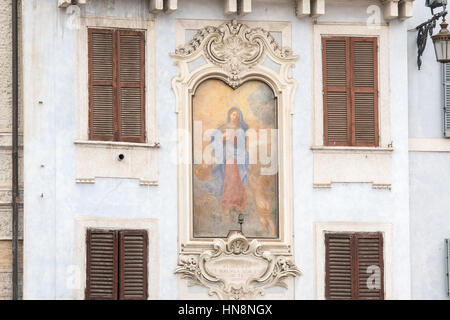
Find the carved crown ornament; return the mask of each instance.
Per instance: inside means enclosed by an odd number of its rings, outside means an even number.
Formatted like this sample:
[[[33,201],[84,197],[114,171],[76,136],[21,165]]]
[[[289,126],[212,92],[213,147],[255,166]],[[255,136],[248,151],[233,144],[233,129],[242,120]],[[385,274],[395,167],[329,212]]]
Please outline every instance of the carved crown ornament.
[[[199,54],[203,54],[206,59],[214,65],[224,70],[228,74],[228,79],[227,83],[233,88],[238,87],[242,82],[242,74],[257,65],[262,63],[268,54],[276,64],[291,63],[297,61],[297,56],[294,56],[290,48],[280,46],[269,32],[261,28],[251,28],[246,25],[233,20],[232,22],[225,23],[217,27],[212,26],[208,26],[199,30],[188,44],[177,48],[172,56],[179,59],[190,60],[194,60]]]
[[[268,251],[262,251],[262,244],[255,239],[250,241],[238,231],[232,231],[226,240],[215,239],[212,250],[207,250],[199,255],[180,255],[178,265],[174,272],[188,281],[189,286],[197,285],[207,287],[209,295],[217,295],[219,299],[226,300],[254,299],[265,294],[265,289],[276,286],[287,289],[287,285],[283,280],[289,277],[299,276],[301,273],[290,256],[277,256]]]

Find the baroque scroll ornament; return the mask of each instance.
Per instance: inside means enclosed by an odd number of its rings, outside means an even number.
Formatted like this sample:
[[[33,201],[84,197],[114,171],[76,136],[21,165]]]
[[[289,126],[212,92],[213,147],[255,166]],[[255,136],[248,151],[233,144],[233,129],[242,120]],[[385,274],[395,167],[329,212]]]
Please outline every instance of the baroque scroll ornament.
[[[212,250],[207,250],[199,255],[180,255],[178,265],[174,272],[189,281],[189,286],[198,285],[208,288],[208,295],[217,295],[220,299],[227,300],[253,299],[265,294],[264,290],[271,287],[278,286],[287,289],[287,285],[283,280],[289,277],[300,276],[300,271],[289,256],[276,256],[268,251],[262,251],[262,245],[256,240],[250,241],[239,232],[235,231],[229,234],[227,241],[215,239]]]
[[[240,78],[240,74],[250,69],[263,61],[268,50],[277,59],[284,60],[297,59],[293,56],[290,48],[281,48],[270,33],[261,28],[250,28],[246,25],[239,23],[234,19],[232,22],[223,24],[217,27],[212,26],[208,26],[198,31],[188,45],[175,49],[175,56],[188,58],[196,54],[202,47],[204,55],[211,63],[222,68],[228,73],[229,79],[229,85],[235,88],[241,84]]]

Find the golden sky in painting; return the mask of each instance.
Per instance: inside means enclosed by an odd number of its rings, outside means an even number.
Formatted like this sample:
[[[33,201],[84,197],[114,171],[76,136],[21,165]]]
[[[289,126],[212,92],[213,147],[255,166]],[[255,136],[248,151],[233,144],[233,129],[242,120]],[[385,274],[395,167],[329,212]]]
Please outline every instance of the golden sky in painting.
[[[216,129],[226,122],[227,114],[228,110],[232,107],[239,107],[243,113],[244,119],[251,129],[255,130],[273,128],[273,126],[264,125],[254,114],[248,110],[250,106],[248,98],[258,87],[267,85],[259,81],[251,81],[247,82],[235,90],[230,87],[220,80],[208,80],[201,84],[198,88],[194,97],[193,106],[194,104],[193,119],[202,121],[203,127],[203,131],[209,129]]]

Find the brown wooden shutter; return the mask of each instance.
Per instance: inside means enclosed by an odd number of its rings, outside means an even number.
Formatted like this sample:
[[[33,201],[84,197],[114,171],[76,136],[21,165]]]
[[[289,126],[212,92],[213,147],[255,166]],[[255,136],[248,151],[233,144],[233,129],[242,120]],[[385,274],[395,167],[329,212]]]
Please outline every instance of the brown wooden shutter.
[[[148,239],[147,232],[143,230],[129,230],[120,232],[120,299],[127,299],[142,300],[147,299],[147,255]]]
[[[383,239],[381,233],[325,233],[326,259],[326,284],[325,293],[326,299],[384,299],[384,277],[383,254]]]
[[[119,128],[120,136],[120,141],[140,142],[144,142],[145,138],[145,124],[144,120],[145,116],[145,105],[144,101],[145,89],[145,50],[144,45],[145,41],[143,32],[125,31],[118,31],[119,63],[118,67],[119,69],[119,104],[120,124]]]
[[[328,146],[378,146],[378,69],[377,38],[338,37],[322,37],[323,63],[324,113],[324,144]]]
[[[384,299],[384,277],[383,254],[383,241],[382,234],[377,233],[375,234],[356,234],[355,238],[357,254],[356,256],[357,274],[358,287],[357,295],[358,299]],[[368,283],[369,276],[371,278]]]
[[[117,287],[118,269],[118,263],[117,259],[118,255],[118,243],[117,234],[115,231],[97,230],[87,230],[87,236],[86,240],[87,246],[87,259],[86,264],[87,268],[86,281],[86,291],[85,293],[86,299],[90,299],[113,300],[117,299],[118,285]]]
[[[326,248],[326,299],[352,299],[352,270],[351,235],[345,234],[325,234]]]
[[[89,135],[91,140],[114,140],[115,126],[114,128],[115,118],[114,114],[115,94],[115,78],[116,74],[115,65],[115,59],[114,36],[113,31],[107,30],[89,29],[89,111],[90,115],[89,119],[90,125]]]
[[[323,38],[322,42],[323,54],[323,76],[324,98],[324,129],[325,145],[336,146],[349,144],[351,135],[350,127],[351,123],[350,112],[350,98],[349,57],[349,43],[348,38]]]
[[[351,38],[352,83],[352,120],[353,126],[352,141],[352,145],[359,146],[378,146],[378,79],[377,52],[377,38]]]
[[[90,107],[89,128],[89,135],[91,140],[121,141],[130,142],[145,142],[145,36],[143,32],[136,31],[93,29],[89,29],[89,103]]]

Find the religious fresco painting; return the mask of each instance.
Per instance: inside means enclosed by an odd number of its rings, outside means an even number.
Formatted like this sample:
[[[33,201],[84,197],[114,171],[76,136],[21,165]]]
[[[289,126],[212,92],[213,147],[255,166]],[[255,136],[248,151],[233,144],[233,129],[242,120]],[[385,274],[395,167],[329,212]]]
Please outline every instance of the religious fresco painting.
[[[220,80],[210,79],[199,85],[193,98],[193,110],[192,114],[193,136],[193,238],[226,237],[231,230],[240,230],[239,217],[242,223],[242,232],[246,237],[275,239],[279,237],[278,178],[277,101],[271,88],[262,81],[247,81],[235,90]]]

